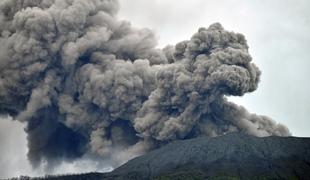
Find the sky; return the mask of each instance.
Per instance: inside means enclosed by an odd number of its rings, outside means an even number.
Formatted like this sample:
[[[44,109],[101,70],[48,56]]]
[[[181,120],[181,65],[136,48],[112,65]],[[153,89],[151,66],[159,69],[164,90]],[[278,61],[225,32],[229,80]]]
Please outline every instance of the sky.
[[[154,0],[150,1],[140,0],[120,0],[121,7],[118,17],[122,19],[128,19],[135,27],[148,27],[155,31],[158,38],[158,47],[163,47],[168,44],[174,44],[185,39],[189,39],[193,33],[197,31],[199,27],[206,27],[215,22],[220,22],[225,29],[244,34],[247,40],[254,63],[259,67],[262,72],[261,80],[258,90],[243,97],[229,97],[232,101],[245,106],[249,111],[268,116],[288,127],[294,136],[310,137],[310,122],[308,118],[310,114],[310,86],[308,78],[310,74],[308,68],[310,64],[310,1],[306,0],[205,0]],[[24,125],[7,117],[1,117],[0,122],[0,145],[2,143],[0,161],[1,170],[0,178],[16,176],[21,174],[38,175],[43,174],[42,170],[32,171],[26,157],[27,149],[26,135],[23,131]],[[65,164],[54,172],[60,173],[85,170],[85,163],[91,169],[97,169],[86,160],[82,160],[71,165]],[[8,129],[12,131],[3,131]]]
[[[294,136],[310,137],[310,123],[309,119],[310,113],[310,84],[309,82],[310,72],[309,68],[310,64],[310,1],[304,0],[253,0],[249,1],[243,0],[157,0],[150,1],[140,0],[121,0],[121,9],[119,16],[124,19],[129,19],[133,25],[141,27],[149,27],[155,31],[159,40],[158,47],[163,47],[169,44],[174,44],[185,39],[189,39],[193,33],[197,31],[199,27],[206,27],[215,22],[219,22],[228,30],[244,34],[248,42],[249,50],[254,62],[262,72],[261,81],[257,90],[242,97],[233,97],[230,99],[241,105],[244,105],[249,111],[268,116],[288,127]]]

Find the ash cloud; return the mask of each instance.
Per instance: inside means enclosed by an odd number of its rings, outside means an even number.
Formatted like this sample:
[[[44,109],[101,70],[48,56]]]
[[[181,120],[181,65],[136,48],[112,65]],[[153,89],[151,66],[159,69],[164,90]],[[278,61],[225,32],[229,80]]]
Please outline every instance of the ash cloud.
[[[206,28],[201,28],[189,39],[163,49],[156,49],[156,38],[151,30],[133,28],[129,22],[120,20],[116,17],[119,6],[117,0],[5,0],[0,2],[0,114],[10,115],[16,119],[27,124],[26,129],[29,149],[28,157],[34,167],[45,161],[52,165],[62,159],[70,160],[81,157],[86,154],[90,156],[98,156],[104,159],[109,159],[116,164],[176,139],[186,139],[204,135],[216,136],[231,132],[239,131],[258,136],[289,136],[291,132],[284,126],[267,117],[249,113],[246,109],[227,100],[225,96],[241,96],[257,89],[260,75],[260,71],[252,62],[245,37],[241,34],[227,31],[218,22]],[[120,156],[115,155],[116,151]]]

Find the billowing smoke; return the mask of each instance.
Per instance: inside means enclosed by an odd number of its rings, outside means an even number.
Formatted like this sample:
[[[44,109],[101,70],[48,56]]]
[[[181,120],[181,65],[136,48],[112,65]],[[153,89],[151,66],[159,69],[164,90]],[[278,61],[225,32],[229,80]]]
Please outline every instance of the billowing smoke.
[[[1,0],[0,8],[0,114],[9,115],[22,122],[28,123],[26,129],[29,149],[28,158],[35,167],[44,161],[51,163],[58,159],[74,159],[84,155],[106,159],[118,160],[142,153],[174,140],[192,138],[203,135],[214,136],[236,131],[240,131],[258,136],[267,136],[271,135],[284,136],[290,135],[288,129],[267,117],[249,113],[246,109],[228,101],[225,96],[241,96],[256,89],[259,81],[260,71],[251,61],[246,40],[242,34],[226,31],[218,22],[207,28],[201,28],[190,39],[162,49],[156,49],[156,38],[150,29],[139,29],[132,27],[129,22],[118,20],[116,16],[119,6],[117,0]]]

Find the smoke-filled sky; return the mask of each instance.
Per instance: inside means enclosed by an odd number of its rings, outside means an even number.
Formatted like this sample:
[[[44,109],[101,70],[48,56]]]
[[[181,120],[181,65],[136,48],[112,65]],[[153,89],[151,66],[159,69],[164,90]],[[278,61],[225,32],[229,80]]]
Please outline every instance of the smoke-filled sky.
[[[174,43],[191,35],[193,31],[199,27],[204,26],[213,22],[220,22],[226,29],[243,33],[248,41],[250,54],[252,55],[255,63],[262,71],[261,80],[256,91],[241,98],[232,98],[239,103],[244,105],[252,112],[268,115],[277,121],[287,125],[291,131],[295,136],[310,136],[310,123],[309,119],[310,113],[310,86],[309,82],[310,72],[308,67],[310,66],[310,33],[310,2],[306,0],[253,0],[249,1],[243,0],[220,0],[216,1],[208,0],[194,0],[189,3],[187,0],[170,0],[166,1],[162,0],[147,1],[139,0],[130,1],[126,0],[121,0],[122,8],[119,16],[128,18],[136,25],[153,28],[159,37],[159,45],[164,46],[170,43]]]
[[[105,170],[115,166],[127,159],[147,151],[175,139],[191,138],[201,135],[215,136],[234,131],[241,131],[258,136],[275,135],[289,135],[288,129],[276,123],[284,124],[294,136],[309,136],[308,129],[310,125],[307,119],[310,101],[308,79],[308,63],[310,19],[309,12],[310,3],[306,1],[250,1],[158,0],[154,1],[132,0],[120,0],[120,12],[116,16],[117,6],[114,0],[101,4],[92,11],[84,7],[74,6],[68,11],[65,4],[58,4],[46,10],[51,4],[47,1],[39,6],[19,13],[11,20],[12,15],[7,8],[2,9],[7,17],[1,19],[1,57],[0,114],[10,114],[20,121],[27,122],[28,143],[21,123],[11,118],[2,118],[0,122],[1,163],[0,178],[23,174],[44,174],[47,169],[42,169],[40,164],[47,164],[49,171],[54,173],[87,170]],[[253,92],[240,97],[228,97],[231,101],[244,105],[249,111],[260,115],[251,114],[243,108],[228,102],[223,96],[242,95],[248,92]],[[40,23],[40,17],[54,19],[56,26]],[[62,162],[61,166],[53,170],[53,163],[58,163],[61,156],[71,161]],[[82,22],[71,17],[83,17],[88,14],[98,15],[94,18],[87,18]],[[6,48],[13,46],[18,48],[12,57]],[[11,93],[23,80],[31,82]],[[57,13],[64,8],[67,18],[58,17]],[[72,144],[66,146],[66,140],[59,140],[62,135],[69,138]],[[40,30],[51,33],[40,37]],[[19,41],[27,42],[28,46],[19,46]],[[120,19],[130,21],[132,26],[121,22]],[[153,29],[155,36],[150,30],[136,29],[145,27]],[[33,21],[24,22],[32,17],[39,17]],[[103,162],[92,161],[102,156]],[[62,32],[54,33],[55,26]],[[17,75],[23,69],[24,76]],[[157,37],[157,47],[165,50],[155,49]],[[34,172],[30,164],[37,168]]]

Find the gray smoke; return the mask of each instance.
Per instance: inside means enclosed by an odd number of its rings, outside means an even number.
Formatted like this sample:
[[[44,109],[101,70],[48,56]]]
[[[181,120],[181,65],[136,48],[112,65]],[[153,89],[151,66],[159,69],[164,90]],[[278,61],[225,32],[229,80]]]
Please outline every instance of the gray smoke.
[[[0,8],[0,114],[10,115],[19,121],[27,123],[26,129],[29,149],[28,158],[35,167],[44,161],[51,163],[59,159],[74,159],[85,155],[113,160],[128,159],[128,156],[137,155],[176,139],[186,139],[204,135],[216,136],[231,132],[238,131],[258,136],[267,136],[271,135],[284,136],[290,135],[288,129],[267,117],[249,113],[246,109],[227,100],[225,96],[240,96],[257,89],[260,75],[260,71],[251,61],[246,40],[242,34],[227,31],[218,23],[213,24],[208,28],[201,28],[190,39],[162,49],[156,49],[156,38],[150,29],[139,29],[132,27],[129,22],[119,20],[116,16],[119,6],[117,0],[1,0]]]

